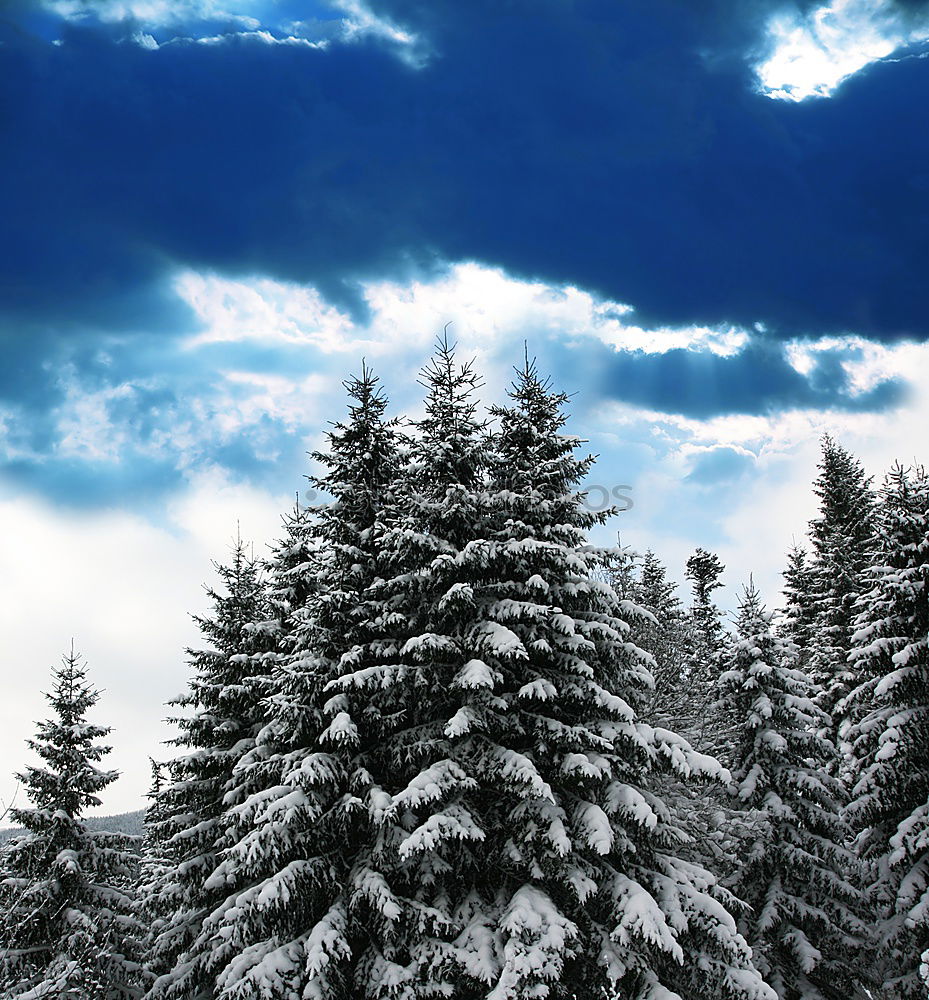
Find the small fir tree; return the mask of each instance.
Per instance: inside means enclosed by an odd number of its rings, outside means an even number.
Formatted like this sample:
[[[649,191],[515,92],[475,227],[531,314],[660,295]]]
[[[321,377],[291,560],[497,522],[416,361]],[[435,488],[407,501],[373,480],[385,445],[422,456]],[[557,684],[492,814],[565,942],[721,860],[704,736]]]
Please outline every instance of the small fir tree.
[[[229,565],[216,565],[222,588],[206,590],[213,606],[211,615],[194,617],[209,647],[188,651],[194,672],[188,691],[171,704],[193,711],[174,720],[182,733],[173,743],[189,752],[169,763],[171,782],[159,790],[148,835],[168,857],[159,877],[149,885],[145,907],[161,916],[150,952],[150,970],[158,976],[151,993],[158,997],[181,981],[193,998],[204,986],[197,978],[198,964],[188,950],[199,934],[202,922],[226,891],[206,881],[215,869],[226,832],[226,811],[248,793],[233,776],[239,762],[254,748],[265,718],[261,700],[268,693],[269,675],[268,658],[273,655],[264,624],[270,615],[260,568],[237,538]]]
[[[132,887],[138,862],[134,839],[125,835],[89,831],[81,817],[86,808],[100,805],[99,793],[119,776],[96,766],[111,749],[97,742],[108,735],[111,729],[88,722],[86,716],[100,695],[87,681],[85,666],[73,648],[53,671],[53,688],[46,697],[54,716],[38,726],[37,736],[27,744],[44,762],[16,775],[33,806],[11,809],[11,819],[26,831],[5,846],[0,855],[0,988],[4,997],[22,1000],[74,997],[83,1000],[125,1000],[139,996],[139,966],[131,946],[141,937],[133,913]]]
[[[292,607],[283,627],[286,638],[266,704],[268,719],[252,761],[244,759],[237,774],[252,793],[235,802],[226,814],[226,850],[207,882],[221,890],[166,995],[187,998],[197,983],[214,985],[217,997],[354,997],[349,963],[358,930],[349,930],[348,893],[372,894],[378,887],[355,861],[364,830],[360,795],[369,787],[363,732],[377,732],[380,724],[366,700],[326,691],[326,683],[338,675],[340,656],[371,634],[363,595],[374,580],[382,518],[391,503],[390,492],[401,450],[396,421],[384,419],[387,401],[374,374],[364,365],[361,376],[345,384],[352,403],[346,423],[336,423],[328,435],[329,451],[314,455],[326,473],[310,480],[331,501],[314,507],[303,536],[300,570],[290,575],[301,605]]]
[[[749,906],[738,924],[752,947],[756,964],[781,1000],[842,1000],[861,995],[849,971],[860,946],[860,925],[854,913],[859,893],[846,874],[854,869],[852,856],[843,845],[847,835],[842,819],[843,786],[827,772],[837,752],[820,731],[828,729],[828,719],[811,697],[816,693],[807,676],[797,668],[796,648],[773,632],[770,615],[763,610],[757,592],[750,583],[740,604],[737,630],[719,683],[722,700],[731,716],[741,721],[733,772],[734,792],[742,809],[741,864],[735,875],[733,890]]]
[[[829,739],[838,746],[844,717],[839,704],[857,683],[856,673],[849,663],[854,610],[863,575],[872,561],[874,542],[873,516],[874,502],[870,481],[857,458],[826,434],[822,442],[822,456],[814,491],[820,500],[820,514],[809,524],[813,555],[810,576],[814,621],[809,653],[810,678],[821,689],[820,706],[831,719]]]
[[[847,735],[854,777],[848,814],[866,870],[872,921],[872,951],[879,989],[900,1000],[924,1000],[927,987],[919,969],[929,946],[929,770],[926,765],[929,742],[929,482],[924,468],[906,469],[897,464],[888,477],[882,491],[879,558],[869,574],[869,585],[859,600],[850,664],[860,683],[841,707],[850,722]]]
[[[170,782],[167,763],[150,758],[151,778],[144,817],[136,909],[142,929],[140,951],[148,957],[173,914],[174,899],[166,901],[162,896],[163,887],[169,880],[178,855],[169,846],[171,834],[170,815],[164,793]],[[146,962],[146,986],[151,975],[151,962]]]
[[[631,637],[639,647],[648,651],[654,659],[651,668],[654,686],[641,708],[642,717],[648,722],[684,733],[693,725],[693,704],[686,662],[686,623],[681,603],[675,594],[676,584],[667,578],[667,570],[653,551],[647,550],[639,565],[631,590],[631,599],[649,614],[631,620]]]
[[[813,576],[807,551],[796,543],[788,552],[788,565],[784,573],[784,607],[778,632],[796,647],[798,668],[807,672],[809,666],[810,654],[815,632],[815,600],[813,590]]]
[[[690,718],[687,733],[698,749],[724,756],[727,743],[727,726],[721,725],[715,703],[717,682],[721,668],[720,664],[725,646],[725,630],[720,609],[713,600],[713,592],[722,586],[720,579],[725,567],[716,555],[698,547],[686,563],[686,576],[692,584],[692,602],[687,621],[685,668],[689,692]]]

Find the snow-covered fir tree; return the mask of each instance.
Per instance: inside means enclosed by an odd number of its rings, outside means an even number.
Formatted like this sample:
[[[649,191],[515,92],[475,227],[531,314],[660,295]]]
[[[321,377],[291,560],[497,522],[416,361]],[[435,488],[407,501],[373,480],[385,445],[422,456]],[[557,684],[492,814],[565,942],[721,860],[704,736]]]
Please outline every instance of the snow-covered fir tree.
[[[225,813],[247,791],[232,777],[237,764],[252,748],[265,719],[262,698],[268,694],[270,657],[277,637],[262,626],[270,614],[260,568],[237,538],[229,565],[216,565],[221,587],[206,590],[212,605],[211,614],[194,617],[208,646],[188,652],[194,672],[187,691],[171,704],[190,711],[174,720],[182,732],[173,742],[187,752],[169,763],[171,782],[160,789],[149,813],[148,836],[162,856],[158,875],[149,879],[144,905],[154,933],[149,956],[150,970],[160,978],[153,988],[156,996],[181,968],[186,973],[193,962],[187,951],[199,934],[203,919],[225,894],[206,882],[215,868],[226,829]]]
[[[300,617],[294,657],[269,703],[272,715],[256,765],[268,783],[229,815],[233,837],[211,881],[228,895],[204,923],[202,946],[217,998],[480,998],[601,998],[603,988],[632,997],[769,997],[724,906],[730,899],[707,872],[677,857],[682,835],[667,806],[645,786],[650,771],[666,766],[688,775],[715,767],[670,733],[637,722],[629,703],[650,685],[646,656],[630,643],[612,590],[592,577],[606,556],[583,541],[593,518],[581,506],[576,486],[590,464],[573,458],[576,440],[561,436],[563,397],[546,389],[528,366],[517,382],[512,406],[497,413],[501,430],[490,440],[476,413],[476,375],[443,344],[425,373],[426,410],[396,478],[388,462],[379,481],[363,481],[370,464],[356,460],[357,414],[331,437],[330,514],[319,514],[318,580]],[[375,419],[368,432],[386,442],[385,425]]]
[[[788,552],[788,565],[784,573],[784,606],[778,628],[779,633],[796,647],[799,668],[808,670],[816,620],[815,601],[813,590],[813,576],[807,551],[796,543]]]
[[[822,441],[822,455],[814,491],[820,501],[820,514],[809,524],[812,555],[809,579],[812,596],[814,621],[808,655],[811,679],[821,690],[820,705],[831,719],[829,738],[838,746],[844,715],[837,706],[857,683],[855,671],[848,663],[855,603],[861,586],[861,580],[872,560],[874,541],[873,517],[874,505],[871,482],[854,456],[826,434]]]
[[[316,582],[312,568],[316,543],[313,528],[315,507],[301,504],[298,497],[292,509],[282,517],[282,535],[272,546],[269,554],[262,562],[268,596],[270,618],[267,623],[267,630],[276,634],[275,648],[280,663],[286,660],[293,645],[295,616],[299,614]]]
[[[718,674],[722,644],[722,628],[719,612],[711,603],[703,586],[698,586],[697,604],[710,620],[702,635],[709,634],[721,651],[714,655],[712,669],[697,669],[694,652],[692,615],[684,612],[660,560],[648,550],[623,592],[630,600],[620,605],[630,628],[629,638],[653,656],[652,672],[656,684],[641,704],[641,716],[646,722],[673,730],[693,743],[724,745],[726,740],[732,740],[732,729],[716,706],[716,687],[709,681]],[[738,864],[730,831],[733,812],[725,780],[696,782],[673,772],[653,774],[649,784],[671,808],[688,834],[689,843],[682,844],[680,855],[709,869],[719,876],[730,873]],[[712,582],[704,570],[709,569],[714,578],[722,568],[715,556],[697,550],[698,585]],[[610,576],[615,589],[616,573]]]
[[[882,487],[878,561],[868,576],[869,584],[859,600],[850,663],[861,682],[841,707],[852,722],[845,736],[851,751],[854,779],[849,814],[851,825],[858,833],[858,849],[865,866],[873,921],[872,949],[879,987],[896,1000],[924,1000],[928,989],[919,971],[929,948],[929,651],[929,480],[923,468],[906,469],[897,464]]]
[[[813,700],[816,693],[807,676],[797,668],[796,648],[772,630],[770,615],[763,610],[757,592],[750,583],[740,604],[737,628],[718,686],[729,715],[742,721],[734,754],[733,789],[742,810],[740,864],[731,887],[749,907],[738,923],[753,949],[756,964],[781,1000],[843,1000],[862,995],[851,971],[861,942],[861,926],[855,912],[859,902],[852,855],[843,844],[848,838],[842,819],[843,786],[828,770],[838,751],[821,733],[828,730],[828,719]]]
[[[648,616],[630,616],[631,637],[636,644],[650,653],[653,659],[651,668],[655,685],[640,708],[643,719],[681,733],[693,723],[693,707],[686,661],[686,629],[684,613],[673,581],[668,579],[666,568],[650,548],[639,562],[630,591],[631,600],[647,612]]]
[[[43,763],[16,775],[33,805],[10,810],[11,819],[25,830],[0,851],[0,993],[8,1000],[38,1000],[42,998],[74,998],[78,1000],[126,1000],[140,995],[140,966],[132,950],[141,935],[133,914],[132,888],[138,861],[135,839],[122,834],[89,831],[81,818],[85,810],[100,804],[99,793],[119,777],[117,772],[96,766],[111,749],[100,742],[111,730],[88,721],[87,714],[99,700],[99,693],[88,683],[85,664],[73,648],[53,672],[53,687],[46,696],[53,716],[38,725],[37,735],[27,744]]]
[[[720,662],[724,651],[726,634],[721,611],[713,599],[713,592],[722,586],[720,578],[726,568],[715,554],[698,547],[686,563],[685,575],[692,583],[692,601],[687,617],[687,627],[685,641],[685,671],[687,683],[689,708],[689,725],[687,734],[698,749],[719,754],[728,744],[725,725],[721,725],[715,708],[716,684],[720,671]]]
[[[329,450],[314,456],[326,472],[310,482],[332,501],[312,509],[298,551],[302,573],[290,573],[291,584],[301,603],[292,607],[284,627],[285,643],[265,706],[268,720],[253,754],[241,762],[236,776],[252,793],[233,804],[226,814],[226,850],[206,883],[215,889],[217,902],[173,974],[160,983],[158,996],[185,997],[208,995],[242,998],[292,996],[355,997],[352,981],[339,966],[347,945],[348,897],[355,877],[361,894],[374,890],[353,867],[366,828],[360,792],[369,785],[360,730],[378,731],[378,723],[365,701],[326,691],[327,682],[338,675],[340,656],[370,635],[363,595],[374,579],[380,519],[388,508],[401,445],[396,422],[385,418],[386,399],[374,374],[365,366],[360,377],[345,383],[351,402],[347,422],[335,424],[328,436]]]
[[[172,833],[171,826],[166,822],[170,815],[164,792],[170,781],[167,763],[150,758],[151,780],[147,796],[148,804],[144,812],[140,863],[137,889],[136,910],[140,923],[142,936],[139,943],[141,952],[147,957],[162,931],[173,916],[174,901],[160,898],[162,887],[170,878],[175,861],[169,845]],[[146,986],[151,974],[150,969],[146,969]]]
[[[495,412],[501,428],[489,441],[476,412],[476,375],[444,343],[424,375],[426,405],[399,488],[399,508],[380,539],[379,572],[365,598],[371,637],[347,649],[331,687],[338,712],[321,740],[356,754],[352,805],[365,840],[356,846],[346,890],[292,941],[289,988],[319,997],[424,998],[599,998],[605,988],[635,997],[677,994],[693,998],[767,996],[711,875],[677,857],[681,834],[666,806],[644,786],[649,769],[666,765],[690,773],[714,766],[672,735],[637,722],[629,704],[651,683],[643,654],[631,645],[612,590],[592,578],[606,556],[585,544],[584,531],[597,519],[581,507],[576,487],[591,463],[573,456],[577,440],[561,435],[563,396],[546,389],[529,365],[516,380],[512,406]]]

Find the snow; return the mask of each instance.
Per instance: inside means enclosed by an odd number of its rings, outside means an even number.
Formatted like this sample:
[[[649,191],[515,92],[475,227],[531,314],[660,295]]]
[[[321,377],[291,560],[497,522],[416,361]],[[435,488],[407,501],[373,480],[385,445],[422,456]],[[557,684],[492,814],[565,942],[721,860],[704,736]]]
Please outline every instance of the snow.
[[[403,913],[400,903],[387,882],[383,874],[368,867],[362,867],[353,874],[352,886],[355,894],[366,901],[389,922],[394,922],[400,919]]]
[[[535,886],[521,886],[513,895],[501,919],[501,930],[505,937],[503,966],[495,986],[487,995],[486,1000],[523,1000],[527,998],[548,998],[550,991],[549,984],[560,978],[565,958],[571,954],[570,944],[578,935],[578,927],[560,912],[547,894]]]
[[[467,689],[477,689],[482,688],[491,689],[502,680],[502,675],[497,671],[492,670],[482,659],[471,659],[465,663],[452,681],[452,686]]]
[[[479,648],[491,656],[502,660],[511,659],[529,659],[528,654],[520,638],[511,630],[498,622],[486,621],[478,624],[474,630],[474,639]]]
[[[554,803],[555,799],[550,785],[543,780],[532,760],[525,755],[505,747],[496,747],[493,752],[495,758],[501,765],[500,773],[505,780],[516,785],[515,791],[521,795],[526,794],[547,800]]]
[[[342,746],[352,746],[357,745],[359,738],[357,728],[350,715],[344,711],[339,711],[319,737],[319,743],[329,743]]]
[[[575,823],[584,841],[599,855],[606,855],[610,853],[614,842],[614,833],[608,817],[602,808],[594,802],[578,802],[574,808],[574,817]]]
[[[517,697],[524,699],[536,699],[542,701],[547,701],[558,697],[558,690],[552,682],[546,678],[540,677],[521,686],[517,693]]]
[[[620,811],[628,816],[635,822],[650,830],[656,829],[659,818],[641,791],[630,785],[616,781],[610,784],[607,789],[604,803],[609,812]]]
[[[477,719],[473,710],[468,706],[464,706],[458,709],[454,715],[445,725],[444,730],[445,735],[450,738],[454,738],[469,733]]]
[[[616,873],[611,890],[614,901],[615,912],[620,918],[610,936],[624,945],[632,946],[635,938],[640,938],[670,955],[676,962],[683,963],[684,953],[667,921],[664,911],[647,889],[627,876]]]
[[[398,853],[400,859],[405,861],[417,853],[434,850],[448,840],[468,841],[484,841],[485,832],[479,827],[471,813],[463,805],[452,803],[439,812],[432,814],[400,843]]]
[[[76,874],[80,872],[80,865],[78,853],[74,850],[70,849],[64,849],[59,852],[55,860],[55,865],[63,868],[68,872]]]
[[[411,781],[405,789],[393,796],[393,805],[394,811],[403,808],[416,809],[442,798],[451,792],[477,788],[477,782],[464,771],[460,765],[449,759],[444,759],[426,768]]]

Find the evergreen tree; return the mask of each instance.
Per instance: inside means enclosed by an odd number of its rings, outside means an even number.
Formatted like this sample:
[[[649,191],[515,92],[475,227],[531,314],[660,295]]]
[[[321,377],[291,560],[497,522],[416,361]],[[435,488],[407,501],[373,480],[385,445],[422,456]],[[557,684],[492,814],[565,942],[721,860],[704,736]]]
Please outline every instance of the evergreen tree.
[[[862,577],[871,562],[874,543],[873,515],[874,505],[871,484],[857,459],[826,434],[822,442],[822,456],[819,466],[820,474],[813,489],[820,500],[820,515],[809,524],[813,555],[810,576],[814,621],[809,650],[810,679],[821,689],[820,706],[831,719],[829,738],[838,746],[844,716],[837,706],[858,682],[848,662],[855,605]]]
[[[688,734],[698,749],[718,755],[725,751],[727,728],[721,722],[715,707],[716,685],[720,671],[720,662],[725,646],[725,631],[722,621],[722,614],[712,597],[713,592],[722,586],[720,577],[725,567],[716,555],[698,547],[686,564],[686,576],[692,583],[692,601],[687,629],[685,667],[690,702]]]
[[[631,590],[631,599],[649,614],[631,618],[631,637],[637,645],[651,654],[653,661],[651,668],[654,686],[641,708],[642,717],[647,721],[684,733],[693,725],[692,696],[686,661],[686,625],[681,604],[675,593],[676,583],[667,579],[667,570],[653,551],[647,550],[639,565]]]
[[[490,439],[476,413],[477,378],[444,341],[425,372],[426,408],[410,446],[399,451],[368,386],[349,386],[359,404],[330,437],[329,475],[320,481],[334,500],[316,516],[313,582],[297,625],[293,659],[280,670],[269,705],[270,721],[259,741],[265,754],[242,773],[262,775],[262,787],[226,814],[231,834],[210,882],[227,895],[206,919],[193,951],[205,956],[198,974],[175,980],[167,995],[234,1000],[457,997],[461,1000],[600,999],[606,986],[635,998],[666,996],[672,988],[684,999],[769,997],[724,906],[731,899],[706,872],[678,857],[682,834],[665,804],[645,786],[647,775],[665,766],[687,775],[715,769],[673,734],[637,722],[630,705],[650,684],[646,655],[631,643],[613,590],[593,578],[607,554],[586,545],[583,531],[597,519],[582,508],[576,486],[590,465],[573,457],[577,439],[561,436],[563,396],[546,389],[528,364],[515,386],[513,406],[497,412],[501,430]]]
[[[674,592],[676,586],[666,578],[666,570],[654,554],[648,551],[626,589],[630,599],[620,605],[630,628],[629,638],[653,656],[651,668],[655,684],[640,706],[643,721],[673,730],[691,742],[723,744],[732,734],[732,726],[723,726],[723,717],[714,704],[715,694],[708,681],[713,672],[694,670],[692,617],[685,615]],[[650,775],[650,786],[666,802],[687,834],[690,842],[681,844],[680,855],[722,876],[738,866],[730,830],[734,813],[727,795],[728,773],[721,772],[714,781],[696,781],[672,772]],[[697,604],[709,612],[707,616],[722,632],[717,611],[702,586]],[[714,574],[722,569],[716,557],[698,550],[698,569],[711,568]]]
[[[132,837],[88,830],[81,817],[85,809],[101,804],[97,794],[118,778],[117,773],[96,767],[110,749],[97,741],[107,736],[110,729],[87,722],[87,713],[97,702],[100,694],[88,684],[85,665],[73,648],[53,672],[53,688],[46,697],[54,716],[38,725],[37,735],[27,743],[43,762],[17,775],[33,806],[11,809],[11,818],[26,831],[3,848],[0,854],[0,986],[4,997],[25,1000],[72,997],[76,1000],[121,1000],[138,996],[139,966],[126,947],[140,936],[132,914],[131,888],[138,863]]]
[[[173,866],[176,862],[176,855],[169,846],[171,833],[170,824],[166,822],[170,817],[164,792],[168,786],[167,764],[150,758],[151,782],[147,796],[148,802],[143,821],[142,845],[136,908],[141,926],[140,951],[147,956],[151,953],[160,935],[173,914],[173,899],[166,904],[160,896],[162,888],[170,879]],[[146,980],[150,979],[150,970],[146,968]]]
[[[737,632],[720,679],[720,692],[730,715],[742,721],[733,769],[734,790],[744,813],[740,863],[733,889],[750,908],[740,919],[740,928],[752,946],[756,964],[781,1000],[848,1000],[859,993],[848,971],[857,953],[859,924],[854,914],[858,892],[844,874],[852,868],[852,857],[843,845],[847,835],[842,821],[843,786],[827,772],[838,751],[818,731],[828,729],[828,719],[810,696],[816,693],[807,676],[797,668],[796,648],[771,630],[771,616],[762,609],[757,591],[750,583],[740,604]]]
[[[889,996],[903,1000],[925,999],[927,986],[920,978],[920,961],[929,947],[929,770],[926,763],[929,742],[929,480],[923,468],[906,469],[897,464],[888,477],[882,491],[879,559],[869,574],[869,587],[860,597],[850,660],[853,672],[862,680],[840,709],[852,721],[847,734],[855,775],[848,817],[858,836],[874,918],[872,943],[879,983]]]
[[[189,944],[197,938],[203,919],[225,895],[224,888],[209,883],[226,830],[225,812],[248,793],[233,777],[238,764],[255,748],[257,734],[265,721],[261,700],[268,692],[269,635],[260,625],[268,619],[268,603],[259,567],[238,538],[229,565],[215,565],[223,587],[207,589],[213,613],[195,619],[208,645],[205,649],[187,650],[194,673],[187,692],[171,704],[193,711],[174,720],[182,734],[172,742],[189,751],[169,764],[172,782],[159,790],[148,835],[166,856],[160,875],[149,884],[145,907],[161,917],[151,947],[150,964],[153,973],[162,976],[153,987],[156,995],[178,974],[178,965],[190,972]]]
[[[663,763],[688,773],[713,767],[678,738],[636,721],[629,704],[650,684],[646,656],[629,642],[613,590],[593,579],[606,555],[585,545],[584,531],[598,519],[580,505],[577,485],[591,464],[573,457],[577,439],[561,435],[563,395],[549,391],[528,364],[513,389],[513,405],[495,412],[501,428],[489,443],[476,413],[477,379],[469,365],[459,369],[445,343],[424,373],[427,403],[399,490],[401,505],[381,539],[380,570],[366,597],[372,637],[346,651],[330,686],[339,698],[365,697],[366,713],[339,724],[337,742],[367,752],[363,759],[366,782],[354,786],[364,835],[347,880],[349,890],[306,928],[291,956],[289,990],[322,997],[420,998],[452,995],[459,999],[599,998],[605,988],[641,998],[673,989],[686,998],[767,996],[709,874],[676,857],[682,835],[664,803],[645,788],[645,776]]]
[[[785,604],[778,633],[796,646],[799,668],[805,671],[809,669],[809,658],[815,632],[815,600],[813,590],[813,575],[806,550],[801,546],[795,544],[788,553],[788,566],[783,575],[785,583],[783,591]]]
[[[289,656],[294,642],[295,618],[299,616],[315,584],[314,565],[314,554],[317,543],[313,530],[316,507],[301,506],[298,499],[292,510],[282,517],[283,535],[272,547],[270,555],[263,561],[262,567],[267,583],[269,621],[264,626],[269,635],[268,642],[278,653],[276,663],[283,663]]]
[[[159,983],[159,996],[186,997],[205,995],[212,986],[220,997],[355,996],[341,965],[350,952],[346,899],[352,889],[363,896],[379,888],[355,863],[363,829],[361,795],[370,783],[365,764],[364,730],[378,731],[380,723],[364,700],[326,690],[327,682],[338,675],[340,656],[370,634],[363,595],[374,579],[384,512],[389,509],[401,444],[396,421],[385,420],[386,399],[372,371],[363,366],[361,377],[345,383],[352,402],[347,423],[337,423],[328,435],[329,451],[314,456],[326,472],[310,481],[332,500],[313,509],[297,546],[289,548],[290,562],[301,570],[290,574],[294,594],[280,604],[289,610],[283,626],[285,640],[266,705],[268,717],[252,759],[241,763],[237,777],[250,792],[227,811],[224,854],[207,881],[219,890],[214,908],[172,976]]]

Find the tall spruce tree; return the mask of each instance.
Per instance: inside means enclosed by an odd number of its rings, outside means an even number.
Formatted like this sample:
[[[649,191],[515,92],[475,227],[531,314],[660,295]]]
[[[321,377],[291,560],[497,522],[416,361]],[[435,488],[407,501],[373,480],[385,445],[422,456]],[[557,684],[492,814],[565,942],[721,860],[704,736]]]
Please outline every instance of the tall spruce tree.
[[[813,575],[807,551],[801,546],[794,544],[788,553],[788,565],[784,573],[784,607],[779,626],[779,634],[792,643],[796,648],[799,668],[808,672],[811,649],[815,632],[816,611],[813,589]]]
[[[667,578],[667,569],[650,548],[641,559],[631,589],[631,599],[649,614],[630,619],[631,637],[637,645],[651,654],[653,661],[651,668],[654,686],[641,707],[641,714],[646,721],[683,733],[693,724],[693,708],[686,659],[686,623],[681,603],[675,594],[676,584]]]
[[[809,524],[813,555],[810,572],[814,625],[810,638],[809,665],[811,679],[821,689],[820,706],[831,719],[829,739],[838,746],[844,717],[838,705],[857,683],[856,672],[848,663],[855,604],[863,576],[871,562],[874,545],[874,500],[869,480],[857,458],[826,434],[822,441],[822,456],[814,491],[820,500],[820,514]]]
[[[203,920],[226,893],[207,881],[217,864],[226,830],[225,813],[248,793],[233,776],[238,763],[255,748],[256,738],[265,721],[262,699],[268,694],[269,676],[268,658],[274,655],[263,623],[268,619],[268,602],[259,567],[238,537],[228,565],[215,565],[222,586],[206,590],[212,605],[211,614],[194,617],[208,646],[188,652],[194,672],[187,691],[171,704],[191,711],[174,719],[182,734],[172,742],[187,752],[169,763],[171,782],[158,790],[148,834],[163,856],[159,877],[150,880],[144,907],[152,915],[151,972],[159,977],[151,990],[157,996],[183,972],[195,980],[197,963],[189,954],[190,943],[198,938]],[[199,996],[200,983],[188,996]]]
[[[858,850],[865,864],[873,921],[872,948],[879,985],[888,996],[905,1000],[924,1000],[927,988],[919,969],[929,945],[929,724],[929,480],[923,468],[906,469],[897,464],[882,487],[878,560],[868,575],[868,585],[859,600],[850,663],[861,682],[841,707],[851,722],[847,735],[853,764],[854,782],[848,816],[858,835]]]
[[[139,876],[137,887],[136,911],[141,925],[140,951],[147,957],[173,914],[173,900],[167,903],[160,897],[163,886],[170,880],[177,855],[169,847],[171,828],[167,821],[170,815],[164,792],[169,783],[167,763],[150,758],[151,780],[147,796],[148,804],[144,812]],[[150,979],[150,969],[146,968],[146,980]]]
[[[367,592],[372,638],[347,651],[330,688],[348,699],[363,695],[376,727],[365,761],[369,784],[359,791],[369,840],[354,858],[348,899],[327,912],[303,943],[304,979],[291,983],[311,995],[419,998],[453,995],[461,1000],[602,997],[604,989],[634,997],[768,997],[710,875],[676,856],[682,835],[664,803],[645,788],[645,775],[664,764],[690,774],[714,766],[673,735],[638,722],[629,704],[650,684],[645,655],[629,642],[613,590],[593,578],[607,554],[587,546],[584,533],[598,518],[581,507],[577,486],[592,461],[575,459],[576,439],[562,435],[564,395],[551,392],[529,364],[518,376],[509,407],[495,411],[500,429],[489,442],[475,411],[477,379],[469,365],[459,369],[446,343],[424,373],[427,401],[400,490],[400,508],[381,540],[381,572]],[[341,742],[365,746],[365,719],[341,725]]]
[[[719,578],[726,568],[715,554],[698,547],[687,561],[685,574],[692,584],[692,601],[687,623],[685,667],[689,692],[689,724],[687,733],[698,749],[716,754],[724,752],[728,743],[726,726],[721,724],[715,705],[717,680],[719,676],[726,635],[721,611],[713,599],[713,592],[723,586]]]
[[[86,809],[101,804],[98,794],[119,776],[96,766],[111,749],[99,743],[111,730],[87,721],[87,712],[98,702],[99,694],[87,681],[86,668],[73,647],[53,673],[53,687],[46,697],[54,715],[39,725],[36,737],[27,743],[43,762],[17,775],[33,806],[11,809],[11,818],[26,831],[6,845],[0,854],[0,991],[4,997],[19,1000],[71,997],[82,1000],[126,1000],[140,995],[140,967],[131,949],[140,936],[133,915],[132,887],[138,860],[134,837],[88,830],[81,816]]]
[[[781,1000],[843,1000],[862,995],[850,971],[859,948],[858,891],[846,875],[853,869],[853,858],[843,844],[847,837],[842,818],[843,786],[827,772],[838,752],[820,732],[828,729],[828,719],[812,700],[816,690],[798,666],[794,645],[776,635],[753,585],[749,584],[740,603],[736,635],[727,656],[718,687],[729,715],[741,721],[733,768],[734,792],[743,811],[741,863],[733,881],[733,890],[750,907],[738,923],[752,947],[756,964]]]
[[[372,781],[365,767],[372,732],[377,735],[381,724],[368,700],[326,690],[327,683],[339,674],[341,656],[371,636],[364,596],[375,576],[382,519],[391,506],[390,492],[401,450],[397,421],[385,420],[386,399],[374,374],[365,366],[360,377],[345,383],[352,403],[346,423],[337,423],[328,435],[329,451],[314,455],[326,473],[310,481],[331,500],[312,509],[296,553],[302,572],[289,574],[294,594],[284,627],[285,643],[266,704],[268,719],[252,759],[241,762],[237,777],[251,793],[227,810],[224,854],[206,883],[217,890],[216,904],[172,976],[164,978],[160,995],[182,998],[212,993],[223,998],[353,997],[350,956],[362,924],[350,925],[350,899],[357,908],[377,898],[378,881],[357,859],[366,829],[362,798]]]
[[[679,738],[636,721],[628,702],[650,684],[646,656],[629,642],[613,590],[592,578],[606,554],[585,545],[584,530],[593,523],[575,488],[590,464],[573,458],[576,439],[561,436],[563,396],[548,391],[528,365],[516,383],[513,406],[497,413],[502,429],[490,440],[476,413],[476,376],[444,342],[423,375],[427,408],[397,476],[390,460],[376,481],[364,480],[375,453],[358,462],[358,412],[331,437],[330,513],[320,515],[316,578],[300,621],[294,654],[269,702],[273,719],[262,736],[264,788],[228,812],[231,839],[210,882],[227,896],[204,922],[200,947],[215,998],[416,998],[454,995],[461,1000],[600,997],[608,983],[632,997],[735,998],[769,998],[724,907],[729,898],[706,872],[676,857],[681,835],[666,805],[643,785],[648,772],[665,765],[689,774],[715,768]],[[374,419],[368,433],[387,441],[382,420]]]

